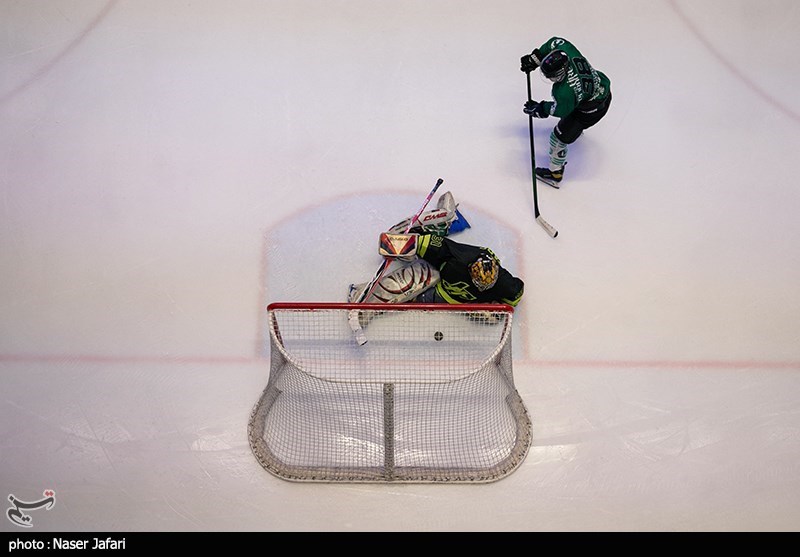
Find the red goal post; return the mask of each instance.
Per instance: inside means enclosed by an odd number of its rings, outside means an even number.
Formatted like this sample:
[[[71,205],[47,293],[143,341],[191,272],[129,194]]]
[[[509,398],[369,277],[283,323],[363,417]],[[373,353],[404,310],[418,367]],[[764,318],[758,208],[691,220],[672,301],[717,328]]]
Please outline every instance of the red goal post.
[[[253,409],[248,426],[249,442],[256,458],[266,470],[285,480],[319,482],[491,482],[507,476],[523,462],[531,443],[531,420],[513,381],[511,337],[514,310],[511,306],[495,304],[366,304],[285,302],[268,305],[270,368],[268,383]],[[360,346],[347,319],[356,310],[368,342]]]

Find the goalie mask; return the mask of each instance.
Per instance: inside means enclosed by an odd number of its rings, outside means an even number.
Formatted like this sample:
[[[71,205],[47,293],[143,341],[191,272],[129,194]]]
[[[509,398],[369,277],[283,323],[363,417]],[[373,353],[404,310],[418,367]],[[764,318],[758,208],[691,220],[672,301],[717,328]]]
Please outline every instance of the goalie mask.
[[[482,255],[474,262],[469,267],[470,275],[473,283],[480,291],[484,291],[494,286],[498,278],[499,272],[499,264],[497,259],[488,255]]]

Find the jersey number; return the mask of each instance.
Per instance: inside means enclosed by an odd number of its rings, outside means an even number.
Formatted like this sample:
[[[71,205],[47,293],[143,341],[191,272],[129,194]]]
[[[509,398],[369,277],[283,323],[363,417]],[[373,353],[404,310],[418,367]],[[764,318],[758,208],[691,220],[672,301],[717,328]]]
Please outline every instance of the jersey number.
[[[577,57],[573,59],[578,74],[580,78],[583,91],[586,94],[584,98],[589,99],[593,97],[594,93],[594,82],[592,74],[592,69],[585,58]]]

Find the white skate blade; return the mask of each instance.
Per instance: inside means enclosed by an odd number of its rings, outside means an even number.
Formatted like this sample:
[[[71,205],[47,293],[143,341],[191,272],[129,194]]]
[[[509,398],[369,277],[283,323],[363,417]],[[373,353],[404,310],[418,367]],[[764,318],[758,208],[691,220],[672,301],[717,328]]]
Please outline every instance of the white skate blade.
[[[556,182],[537,176],[537,180],[540,182],[556,189],[560,189],[560,183]]]

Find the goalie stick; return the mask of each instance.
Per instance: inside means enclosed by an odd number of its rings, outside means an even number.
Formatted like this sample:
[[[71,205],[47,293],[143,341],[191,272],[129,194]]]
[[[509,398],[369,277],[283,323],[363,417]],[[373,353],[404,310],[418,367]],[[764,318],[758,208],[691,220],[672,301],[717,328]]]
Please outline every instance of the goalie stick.
[[[529,129],[531,153],[532,181],[534,212],[536,221],[543,227],[552,238],[556,238],[559,232],[541,216],[538,204],[537,185],[535,162],[534,137],[533,124],[533,116],[529,114]],[[526,72],[527,78],[528,101],[532,101],[530,71]]]
[[[383,276],[390,265],[391,259],[386,257],[373,278],[367,285],[355,303],[362,303],[369,298],[378,283]],[[348,314],[348,321],[359,345],[364,345],[368,341],[359,320],[357,310],[351,310]],[[409,222],[404,232],[407,235],[414,224],[425,209],[437,190],[444,181],[440,177],[426,198],[422,206]]]

